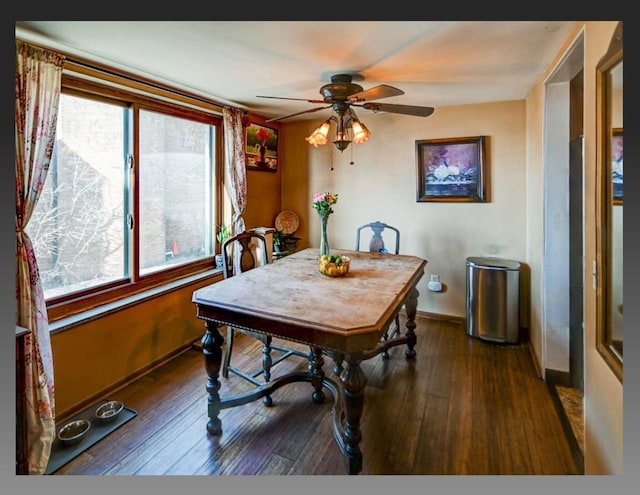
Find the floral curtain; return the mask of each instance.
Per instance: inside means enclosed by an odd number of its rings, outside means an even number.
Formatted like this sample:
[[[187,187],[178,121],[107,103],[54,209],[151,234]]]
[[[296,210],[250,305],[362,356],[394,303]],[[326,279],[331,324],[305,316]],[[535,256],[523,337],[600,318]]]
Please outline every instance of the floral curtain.
[[[47,174],[54,146],[64,56],[16,40],[15,81],[15,134],[16,156],[15,164],[16,190],[16,324],[30,330],[30,335],[25,338],[25,375],[29,474],[44,474],[55,435],[55,404],[53,363],[45,299],[33,246],[25,230],[43,187]]]
[[[246,208],[247,198],[244,134],[244,112],[238,109],[226,107],[223,110],[225,164],[225,184],[230,197],[233,210],[232,222],[233,226],[233,236],[245,231],[245,225],[243,215]]]

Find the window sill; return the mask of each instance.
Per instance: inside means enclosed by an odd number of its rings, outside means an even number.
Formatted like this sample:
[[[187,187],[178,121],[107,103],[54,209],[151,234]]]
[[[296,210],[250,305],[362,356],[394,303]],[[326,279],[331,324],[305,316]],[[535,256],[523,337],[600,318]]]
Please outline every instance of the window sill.
[[[50,334],[57,333],[122,310],[126,308],[184,287],[218,275],[222,274],[222,268],[217,268],[168,283],[110,303],[99,306],[83,312],[54,321],[49,323],[49,330]]]

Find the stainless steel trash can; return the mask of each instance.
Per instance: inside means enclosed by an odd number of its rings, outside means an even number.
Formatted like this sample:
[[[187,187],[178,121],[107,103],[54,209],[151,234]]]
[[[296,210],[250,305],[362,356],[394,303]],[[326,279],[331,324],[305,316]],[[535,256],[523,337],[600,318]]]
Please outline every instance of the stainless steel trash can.
[[[467,331],[468,335],[494,342],[513,343],[519,343],[519,285],[520,263],[516,261],[487,257],[470,257],[466,259],[467,285],[466,293],[467,311]]]

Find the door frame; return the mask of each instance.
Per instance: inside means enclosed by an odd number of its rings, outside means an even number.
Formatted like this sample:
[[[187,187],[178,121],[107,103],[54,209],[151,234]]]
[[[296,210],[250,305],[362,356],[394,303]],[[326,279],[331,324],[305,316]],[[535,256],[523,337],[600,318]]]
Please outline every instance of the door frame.
[[[543,246],[542,269],[542,336],[541,363],[543,379],[549,369],[570,376],[570,325],[569,296],[571,291],[568,268],[571,256],[580,256],[584,267],[584,242],[580,253],[575,253],[570,249],[569,226],[569,190],[570,140],[571,80],[584,69],[584,29],[576,38],[554,70],[544,82],[545,95],[544,102],[543,135]],[[584,180],[579,190],[584,199]],[[584,225],[584,204],[582,204],[582,217]],[[584,377],[584,369],[578,370]],[[584,227],[582,235],[584,241]]]

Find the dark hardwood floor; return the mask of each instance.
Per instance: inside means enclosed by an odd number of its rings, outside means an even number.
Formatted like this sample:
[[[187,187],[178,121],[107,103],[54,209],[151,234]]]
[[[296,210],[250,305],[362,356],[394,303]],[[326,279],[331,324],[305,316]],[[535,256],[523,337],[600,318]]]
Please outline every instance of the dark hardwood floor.
[[[537,377],[527,345],[496,345],[467,336],[461,323],[418,318],[416,360],[405,360],[403,347],[391,348],[388,362],[378,356],[361,365],[368,376],[362,422],[363,475],[458,475],[475,474],[498,475],[582,475],[583,466],[577,466],[547,383]],[[191,349],[109,396],[137,411],[138,416],[58,470],[55,475],[344,475],[343,459],[332,435],[331,393],[324,405],[311,402],[311,385],[303,382],[290,384],[273,392],[274,407],[267,408],[260,401],[221,411],[223,436],[213,438],[206,433],[207,413],[206,377],[201,351]],[[238,334],[234,350],[236,365],[260,368],[261,346],[257,341]],[[248,390],[249,384],[233,375],[222,380],[221,396]],[[307,367],[303,358],[293,357],[275,366],[273,375]],[[332,361],[326,358],[325,373],[332,375]]]

